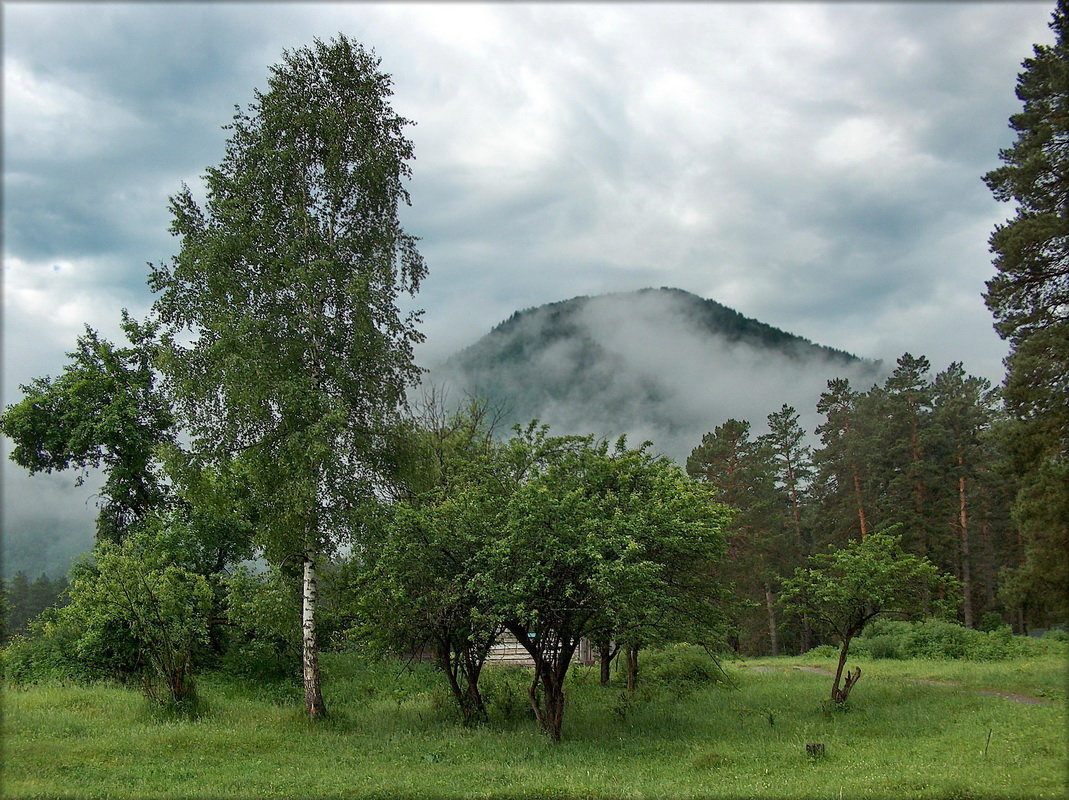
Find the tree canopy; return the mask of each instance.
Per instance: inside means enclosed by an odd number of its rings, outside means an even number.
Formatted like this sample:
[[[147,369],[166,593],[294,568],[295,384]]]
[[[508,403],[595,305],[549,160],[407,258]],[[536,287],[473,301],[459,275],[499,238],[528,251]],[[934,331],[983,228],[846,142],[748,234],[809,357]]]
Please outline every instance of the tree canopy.
[[[799,568],[783,585],[781,600],[789,614],[798,615],[804,614],[826,626],[839,638],[841,646],[840,657],[831,697],[834,702],[843,703],[860,674],[860,670],[840,689],[840,683],[851,640],[862,631],[869,621],[881,615],[892,615],[909,618],[925,614],[929,608],[923,589],[938,595],[937,608],[945,612],[957,607],[956,580],[942,573],[929,560],[902,551],[898,537],[886,532],[879,532],[826,553],[811,556],[808,566]]]
[[[1023,110],[1010,117],[1010,127],[1018,134],[1015,143],[999,153],[1003,165],[983,176],[997,200],[1016,202],[1016,216],[995,228],[990,240],[997,274],[988,282],[985,297],[1000,335],[1010,342],[1004,398],[1013,421],[1004,429],[1014,471],[1021,477],[1014,514],[1021,529],[1026,559],[1006,577],[1013,590],[1003,596],[1018,606],[1027,605],[1042,616],[1065,620],[1069,613],[1065,590],[1069,577],[1069,254],[1069,1],[1058,0],[1050,26],[1055,35],[1054,45],[1036,45],[1018,77],[1016,93]]]
[[[311,716],[324,714],[315,651],[315,568],[320,555],[336,543],[343,530],[360,526],[353,516],[390,466],[389,430],[417,369],[412,362],[416,316],[402,314],[396,302],[401,292],[415,293],[426,271],[414,238],[402,229],[398,207],[409,200],[403,181],[410,175],[411,145],[402,133],[408,122],[390,107],[391,81],[373,54],[344,36],[285,53],[247,110],[237,109],[222,162],[206,171],[207,198],[203,208],[185,186],[171,201],[172,231],[182,243],[171,263],[154,266],[149,284],[158,295],[153,310],[165,326],[161,365],[196,452],[221,464],[235,459],[261,513],[257,525],[259,542],[273,561],[298,560],[305,565],[305,695]]]
[[[131,527],[164,501],[166,493],[157,458],[157,448],[172,438],[174,422],[169,401],[158,385],[153,365],[155,325],[139,323],[124,311],[121,325],[130,344],[118,347],[87,326],[60,377],[36,379],[22,387],[23,400],[7,408],[0,418],[0,430],[14,442],[10,458],[31,473],[80,469],[79,483],[91,468],[103,468],[105,478],[97,524],[97,538],[118,542],[126,536]]]

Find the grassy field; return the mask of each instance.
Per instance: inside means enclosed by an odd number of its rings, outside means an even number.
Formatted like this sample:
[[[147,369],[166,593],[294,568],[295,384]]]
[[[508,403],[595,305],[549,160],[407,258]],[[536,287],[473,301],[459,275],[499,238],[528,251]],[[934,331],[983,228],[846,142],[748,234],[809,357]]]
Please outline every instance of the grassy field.
[[[134,689],[102,685],[88,687],[45,685],[4,689],[3,796],[14,798],[296,798],[300,797],[487,798],[1058,798],[1066,796],[1066,660],[1055,656],[996,663],[860,661],[865,675],[855,688],[850,711],[830,712],[823,704],[831,679],[791,669],[791,665],[832,666],[813,657],[768,659],[726,665],[735,686],[644,688],[636,702],[628,703],[618,687],[600,688],[591,669],[574,674],[562,743],[553,745],[522,712],[523,677],[501,672],[490,676],[496,719],[488,726],[468,730],[453,723],[435,675],[424,669],[402,673],[395,664],[365,664],[351,657],[327,655],[325,691],[332,718],[313,726],[303,719],[296,687],[252,684],[206,675],[199,684],[207,710],[194,721],[159,718]],[[973,693],[986,688],[1049,697],[1047,705],[1028,705]],[[961,682],[961,688],[910,683],[910,677]],[[810,761],[805,744],[824,742],[826,757]]]

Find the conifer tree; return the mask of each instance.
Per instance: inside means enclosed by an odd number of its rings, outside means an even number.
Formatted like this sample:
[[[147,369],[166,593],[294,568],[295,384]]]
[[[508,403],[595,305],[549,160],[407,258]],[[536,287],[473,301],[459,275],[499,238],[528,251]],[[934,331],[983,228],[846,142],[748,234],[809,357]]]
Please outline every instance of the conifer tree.
[[[826,504],[833,506],[839,519],[838,524],[848,537],[866,538],[872,530],[871,507],[867,500],[866,486],[868,475],[865,465],[865,428],[862,423],[861,395],[852,389],[848,379],[837,378],[828,381],[827,389],[818,400],[817,411],[825,416],[825,421],[817,428],[823,447],[815,454]]]
[[[999,152],[1003,165],[983,177],[997,200],[1017,202],[1015,217],[996,228],[990,240],[997,274],[988,282],[985,297],[1000,335],[1010,342],[1004,397],[1012,421],[1005,427],[1007,447],[1020,481],[1014,512],[1024,542],[1024,562],[1006,580],[1014,604],[1028,603],[1039,615],[1064,620],[1069,616],[1069,601],[1064,588],[1069,584],[1069,0],[1058,0],[1050,26],[1055,35],[1054,45],[1037,45],[1018,77],[1017,94],[1023,109],[1009,120],[1018,137],[1012,146]]]
[[[693,450],[686,463],[687,474],[712,486],[714,498],[735,511],[727,532],[728,549],[724,564],[724,574],[743,598],[765,609],[763,630],[767,631],[771,652],[778,653],[779,647],[774,586],[778,578],[777,565],[781,562],[785,531],[784,520],[777,502],[774,471],[771,452],[766,443],[751,439],[749,422],[730,419],[704,436],[700,445]],[[741,634],[755,633],[753,622],[740,614],[736,621]]]

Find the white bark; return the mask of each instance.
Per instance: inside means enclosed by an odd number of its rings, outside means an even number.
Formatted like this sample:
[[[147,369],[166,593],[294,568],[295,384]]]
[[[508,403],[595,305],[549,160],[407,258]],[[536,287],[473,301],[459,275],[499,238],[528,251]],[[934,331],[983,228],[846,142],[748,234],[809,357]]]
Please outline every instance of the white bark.
[[[305,555],[303,577],[302,628],[302,664],[306,709],[310,717],[315,718],[325,716],[326,711],[321,692],[320,676],[316,643],[315,612],[317,601],[317,580],[313,555],[309,553]]]

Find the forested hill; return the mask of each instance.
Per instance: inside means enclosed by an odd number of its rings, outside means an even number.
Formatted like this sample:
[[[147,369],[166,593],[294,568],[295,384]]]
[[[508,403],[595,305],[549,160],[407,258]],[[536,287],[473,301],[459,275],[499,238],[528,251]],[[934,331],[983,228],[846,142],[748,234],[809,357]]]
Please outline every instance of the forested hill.
[[[627,310],[632,299],[654,298],[667,301],[665,310],[689,322],[694,328],[733,343],[740,342],[781,351],[787,355],[801,358],[818,354],[847,363],[857,363],[860,359],[842,350],[815,344],[804,338],[748,317],[712,299],[707,299],[681,289],[662,287],[658,289],[649,288],[631,292],[578,297],[517,311],[477,342],[453,358],[468,365],[506,361],[521,355],[514,347],[529,345],[536,347],[558,340],[583,335],[592,346],[597,347],[583,329],[583,312],[593,304],[618,305],[621,311]],[[526,337],[522,331],[532,319],[540,319],[537,338]]]
[[[635,443],[647,438],[668,455],[683,459],[704,433],[730,416],[759,421],[786,401],[803,411],[811,408],[830,377],[848,377],[863,389],[881,377],[880,365],[811,341],[745,316],[717,302],[678,289],[662,288],[575,298],[519,311],[430,373],[430,383],[445,384],[454,398],[468,393],[484,397],[504,410],[506,424],[539,418],[559,431],[609,435],[627,433]]]

